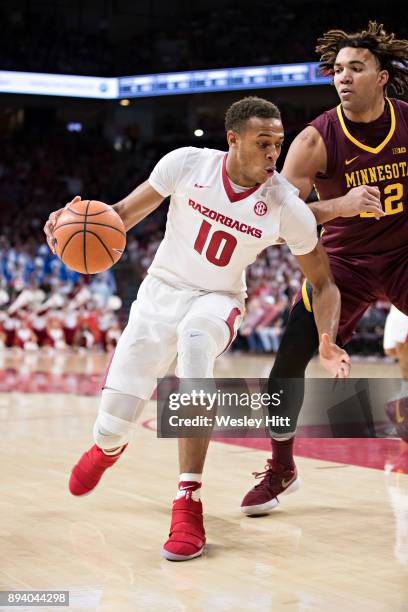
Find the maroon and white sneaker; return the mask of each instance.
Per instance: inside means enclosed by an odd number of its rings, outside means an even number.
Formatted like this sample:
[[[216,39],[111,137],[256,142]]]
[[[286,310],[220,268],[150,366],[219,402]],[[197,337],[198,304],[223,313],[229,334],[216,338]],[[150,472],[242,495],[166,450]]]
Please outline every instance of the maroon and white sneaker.
[[[69,489],[72,495],[77,496],[85,495],[91,492],[97,485],[106,469],[112,466],[117,461],[124,451],[127,445],[125,445],[117,455],[106,455],[98,446],[94,445],[83,454],[72,470],[69,482]]]
[[[408,396],[407,396],[389,401],[385,406],[385,410],[390,421],[394,424],[397,436],[404,440],[404,441],[408,442]]]
[[[295,491],[299,488],[301,482],[298,476],[296,466],[291,469],[286,469],[269,458],[264,472],[257,473],[253,473],[256,479],[263,477],[260,483],[256,485],[247,493],[242,502],[241,507],[241,511],[249,516],[262,515],[267,514],[279,504],[279,496],[291,493]]]
[[[185,561],[198,557],[203,553],[206,541],[203,520],[203,515],[202,502],[193,500],[193,492],[197,490],[201,487],[201,483],[192,483],[182,482],[178,485],[181,490],[185,489],[185,496],[174,500],[172,510],[172,518],[169,536],[161,551],[162,556],[171,561]]]

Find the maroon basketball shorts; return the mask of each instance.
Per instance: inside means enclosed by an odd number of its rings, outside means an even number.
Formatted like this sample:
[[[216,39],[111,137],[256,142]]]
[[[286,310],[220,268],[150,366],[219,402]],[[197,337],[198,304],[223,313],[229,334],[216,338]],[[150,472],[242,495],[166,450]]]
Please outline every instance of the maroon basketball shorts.
[[[387,299],[402,312],[408,315],[408,249],[404,247],[387,254],[367,255],[345,257],[328,253],[332,272],[336,283],[341,293],[341,312],[338,337],[342,345],[349,341],[358,322],[368,307],[380,299]],[[307,310],[312,311],[312,288],[306,279],[301,290],[295,298],[294,305],[302,299]]]

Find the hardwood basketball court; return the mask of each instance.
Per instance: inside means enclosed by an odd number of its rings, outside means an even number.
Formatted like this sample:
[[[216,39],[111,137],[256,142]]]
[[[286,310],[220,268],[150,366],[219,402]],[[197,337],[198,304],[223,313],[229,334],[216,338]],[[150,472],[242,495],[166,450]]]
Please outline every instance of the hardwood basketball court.
[[[254,482],[250,472],[261,470],[268,453],[266,440],[257,441],[259,448],[215,441],[211,443],[205,471],[202,495],[209,544],[203,557],[186,563],[170,563],[159,555],[169,527],[171,503],[177,484],[176,440],[157,439],[155,431],[155,403],[150,402],[139,424],[134,440],[116,466],[108,471],[93,494],[77,500],[67,490],[68,474],[80,454],[92,444],[92,427],[98,402],[95,395],[106,360],[106,355],[18,355],[4,351],[0,365],[0,414],[3,436],[1,448],[2,497],[0,590],[32,589],[69,590],[71,611],[238,611],[408,611],[408,453],[405,444],[396,440],[299,440],[297,464],[304,484],[297,494],[282,498],[282,503],[269,517],[247,518],[238,510],[242,496]],[[267,376],[271,358],[231,355],[219,359],[218,376]],[[354,364],[354,376],[399,376],[394,365]],[[308,373],[319,376],[320,368],[315,361]],[[373,464],[383,469],[364,467]]]

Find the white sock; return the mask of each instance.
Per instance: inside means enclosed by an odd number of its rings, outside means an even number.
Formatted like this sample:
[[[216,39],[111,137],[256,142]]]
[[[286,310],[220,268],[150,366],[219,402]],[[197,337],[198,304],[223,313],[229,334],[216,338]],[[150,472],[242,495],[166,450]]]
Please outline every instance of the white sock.
[[[196,482],[201,483],[202,478],[202,474],[192,473],[181,473],[179,477],[179,482]],[[182,489],[178,488],[175,500],[185,497],[187,489]],[[195,502],[200,500],[200,488],[192,492],[192,498]]]
[[[196,482],[201,483],[202,479],[202,474],[192,473],[181,473],[179,477],[179,482]]]

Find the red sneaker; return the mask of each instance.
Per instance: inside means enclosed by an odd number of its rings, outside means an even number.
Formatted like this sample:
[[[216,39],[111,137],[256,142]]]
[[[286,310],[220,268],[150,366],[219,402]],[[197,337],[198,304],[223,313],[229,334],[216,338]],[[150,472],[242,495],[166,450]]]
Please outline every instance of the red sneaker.
[[[109,456],[104,454],[102,450],[94,444],[90,449],[83,454],[72,470],[69,482],[69,489],[72,495],[79,496],[85,495],[89,493],[95,488],[102,476],[105,470],[113,465],[119,458],[127,446],[126,444],[117,455]]]
[[[388,417],[393,424],[394,424],[397,436],[404,440],[404,441],[408,442],[408,396],[406,396],[401,398],[389,401],[386,405],[385,408]]]
[[[268,513],[279,504],[278,496],[291,493],[297,490],[300,485],[300,480],[298,476],[296,466],[292,469],[285,469],[281,465],[274,463],[272,459],[268,459],[265,467],[265,471],[260,473],[254,472],[253,474],[257,479],[263,476],[261,482],[251,489],[244,498],[241,505],[241,511],[247,515],[262,515]]]
[[[193,491],[197,490],[201,487],[201,483],[194,483],[186,492],[185,497],[174,500],[172,510],[172,517],[169,538],[164,545],[161,552],[162,556],[171,561],[183,561],[192,559],[201,555],[204,549],[206,540],[203,522],[203,513],[201,501],[194,501],[192,497]],[[180,483],[180,485],[187,485],[193,483]]]

